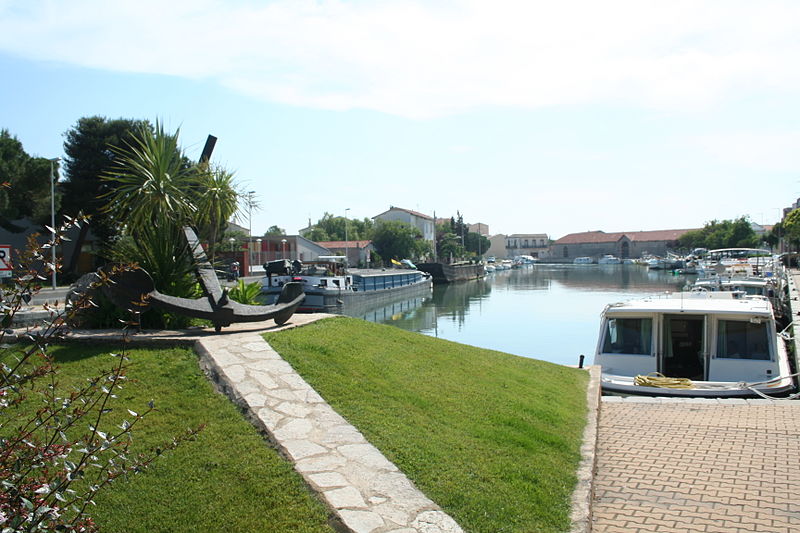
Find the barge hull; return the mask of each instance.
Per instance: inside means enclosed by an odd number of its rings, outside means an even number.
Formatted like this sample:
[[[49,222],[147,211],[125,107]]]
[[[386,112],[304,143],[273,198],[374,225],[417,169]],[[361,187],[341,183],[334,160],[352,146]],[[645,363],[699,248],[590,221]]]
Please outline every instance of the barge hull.
[[[449,283],[459,281],[464,281],[483,278],[486,274],[483,265],[479,264],[458,264],[454,265],[439,263],[422,263],[416,265],[418,269],[431,275],[434,283]]]

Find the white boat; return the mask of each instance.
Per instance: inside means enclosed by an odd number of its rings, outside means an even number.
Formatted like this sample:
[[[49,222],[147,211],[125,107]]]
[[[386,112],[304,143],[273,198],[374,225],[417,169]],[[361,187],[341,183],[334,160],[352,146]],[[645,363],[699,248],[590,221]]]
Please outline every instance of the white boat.
[[[293,281],[301,283],[306,296],[298,311],[315,312],[333,312],[339,310],[350,301],[378,301],[384,298],[394,298],[401,294],[413,295],[420,294],[430,295],[432,290],[432,281],[430,275],[415,269],[394,268],[382,269],[345,269],[343,256],[323,256],[317,261],[303,263],[280,260],[267,263],[267,274],[261,281],[262,286],[261,295],[267,304],[272,303],[278,297],[284,284]]]
[[[765,278],[759,277],[735,276],[717,276],[714,275],[696,279],[692,291],[715,291],[738,292],[745,295],[764,297],[771,303],[775,317],[780,325],[786,325],[791,320],[785,279],[776,277]]]
[[[613,255],[607,254],[602,257],[598,259],[597,263],[603,265],[612,265],[621,264],[621,260]]]
[[[532,256],[528,255],[519,255],[514,257],[512,266],[516,267],[520,267],[534,265],[538,260]]]
[[[685,292],[612,304],[603,311],[601,328],[594,363],[601,366],[601,387],[605,392],[657,396],[718,397],[751,397],[763,394],[771,396],[789,393],[795,389],[784,339],[777,331],[772,307],[767,299],[757,296],[746,296],[738,292]],[[667,388],[669,384],[688,388]]]
[[[578,257],[574,259],[573,264],[593,264],[594,262],[593,258],[591,257],[586,256],[582,257]]]
[[[484,271],[487,273],[492,273],[496,271],[496,268],[494,264],[488,264],[484,265]]]
[[[735,276],[750,276],[771,277],[780,275],[784,270],[778,257],[768,250],[749,248],[726,248],[708,251],[698,265],[698,273],[705,276],[712,274]]]

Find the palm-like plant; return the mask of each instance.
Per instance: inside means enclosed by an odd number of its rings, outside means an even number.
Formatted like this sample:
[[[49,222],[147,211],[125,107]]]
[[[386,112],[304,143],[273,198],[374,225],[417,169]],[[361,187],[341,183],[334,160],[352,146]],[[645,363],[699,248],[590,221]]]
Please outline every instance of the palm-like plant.
[[[104,209],[122,221],[134,235],[146,227],[158,227],[168,224],[181,226],[190,221],[195,208],[188,193],[192,187],[194,176],[178,144],[178,130],[173,134],[166,133],[161,123],[157,121],[153,129],[142,127],[126,147],[111,147],[117,156],[112,168],[104,174],[103,179],[112,183],[112,190],[103,196],[109,200]]]
[[[173,134],[166,133],[160,123],[156,122],[155,128],[141,128],[127,147],[113,149],[116,155],[114,166],[102,177],[112,185],[111,191],[105,195],[108,201],[104,209],[125,224],[125,229],[112,250],[112,256],[116,261],[137,263],[151,275],[156,289],[166,294],[183,297],[196,297],[196,283],[191,274],[196,266],[182,230],[182,226],[193,225],[206,234],[211,245],[210,253],[213,259],[213,247],[221,233],[221,227],[236,211],[240,196],[234,186],[232,173],[219,168],[212,169],[206,164],[192,165],[183,154],[178,143],[178,130]]]
[[[209,259],[213,262],[217,243],[225,228],[227,221],[236,213],[240,197],[235,188],[233,177],[233,173],[219,167],[211,168],[206,164],[202,164],[197,167],[195,175],[193,202],[195,209],[194,221],[197,225],[201,235],[207,239]]]
[[[178,144],[178,132],[169,135],[157,121],[153,129],[142,127],[125,147],[111,147],[116,156],[114,166],[102,177],[112,185],[110,192],[103,196],[108,200],[104,210],[112,214],[124,227],[121,238],[112,246],[111,255],[116,261],[137,263],[152,276],[156,289],[167,294],[183,297],[195,296],[195,281],[192,275],[194,261],[182,232],[182,226],[191,223],[196,208],[192,202],[193,173]]]

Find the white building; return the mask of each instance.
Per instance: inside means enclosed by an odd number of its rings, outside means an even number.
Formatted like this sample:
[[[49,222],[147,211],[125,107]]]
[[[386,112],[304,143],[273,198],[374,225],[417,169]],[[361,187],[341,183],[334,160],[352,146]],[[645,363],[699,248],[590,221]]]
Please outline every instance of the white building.
[[[510,258],[519,255],[529,255],[535,258],[546,258],[549,254],[550,238],[545,234],[513,234],[506,236],[505,240],[506,256]]]
[[[406,223],[418,229],[426,241],[433,243],[435,238],[434,225],[434,221],[433,217],[417,212],[397,207],[390,206],[390,209],[371,218],[376,221],[398,221]]]

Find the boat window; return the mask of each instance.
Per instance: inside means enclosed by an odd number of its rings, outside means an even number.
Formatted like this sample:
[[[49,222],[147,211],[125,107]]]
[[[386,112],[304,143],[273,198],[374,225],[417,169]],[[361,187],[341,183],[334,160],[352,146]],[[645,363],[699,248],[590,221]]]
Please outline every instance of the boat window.
[[[770,359],[769,350],[769,336],[768,328],[772,325],[767,321],[756,322],[744,321],[720,320],[718,325],[717,346],[717,357],[724,358],[730,358],[764,360]]]
[[[652,327],[652,318],[617,318],[607,320],[604,335],[603,353],[615,353],[641,355],[651,355]]]

